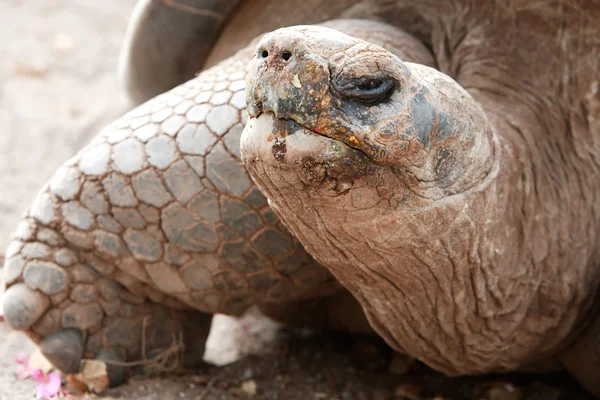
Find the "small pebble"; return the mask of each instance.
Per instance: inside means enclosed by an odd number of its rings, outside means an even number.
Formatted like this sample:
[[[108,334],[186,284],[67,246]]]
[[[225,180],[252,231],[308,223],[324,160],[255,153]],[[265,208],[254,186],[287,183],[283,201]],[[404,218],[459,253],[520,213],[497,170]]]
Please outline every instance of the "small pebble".
[[[249,396],[255,396],[257,393],[257,385],[255,381],[253,380],[249,380],[242,383],[241,388],[244,393]]]
[[[509,383],[498,382],[498,383],[493,384],[491,388],[489,389],[485,398],[487,400],[521,400],[523,397],[521,390],[515,386]]]
[[[242,379],[244,380],[248,380],[252,378],[253,374],[253,372],[252,370],[248,368],[249,369],[245,369],[242,375]]]
[[[68,35],[64,33],[58,33],[54,38],[54,48],[59,51],[64,52],[71,51],[74,46],[74,41],[71,36]]]

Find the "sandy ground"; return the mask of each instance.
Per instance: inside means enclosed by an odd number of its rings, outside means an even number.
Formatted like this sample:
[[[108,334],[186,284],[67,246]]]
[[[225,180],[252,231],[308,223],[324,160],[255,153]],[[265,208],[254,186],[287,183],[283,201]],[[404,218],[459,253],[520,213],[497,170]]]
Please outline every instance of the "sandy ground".
[[[0,8],[0,248],[4,248],[21,214],[56,168],[90,140],[99,129],[128,108],[128,103],[116,79],[117,56],[134,0],[1,0]],[[240,320],[219,316],[213,326],[206,358],[213,363],[226,364],[248,354],[259,354],[221,368],[210,367],[180,375],[134,378],[127,384],[110,391],[106,396],[127,400],[164,400],[187,399],[204,400],[252,398],[301,400],[308,399],[366,400],[407,399],[479,399],[497,400],[587,398],[564,373],[547,377],[517,375],[459,379],[447,379],[415,362],[407,372],[405,359],[396,356],[377,339],[331,335],[310,335],[303,331],[286,331],[261,316],[252,313]],[[31,352],[35,348],[26,338],[0,323],[0,400],[32,398],[33,382],[16,380],[14,356]]]
[[[102,126],[122,113],[129,106],[116,78],[116,66],[118,53],[130,11],[134,5],[134,0],[1,0],[0,5],[0,84],[0,217],[0,248],[6,248],[11,230],[16,224],[21,214],[57,167],[87,143]]]

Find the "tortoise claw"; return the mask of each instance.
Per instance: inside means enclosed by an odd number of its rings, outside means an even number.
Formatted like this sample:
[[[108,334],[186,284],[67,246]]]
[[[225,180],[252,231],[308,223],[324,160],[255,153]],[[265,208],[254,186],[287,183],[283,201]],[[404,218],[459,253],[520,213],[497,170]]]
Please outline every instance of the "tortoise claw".
[[[23,330],[28,328],[32,325],[44,314],[50,303],[49,299],[45,295],[38,291],[31,289],[21,282],[8,288],[4,294],[3,304],[4,308],[4,317],[7,323],[15,330]]]
[[[114,387],[120,385],[125,382],[126,372],[126,367],[122,365],[118,365],[117,363],[110,363],[113,362],[124,363],[126,360],[126,355],[124,349],[112,348],[108,349],[103,349],[95,359],[106,362],[107,372],[109,379],[109,387]]]
[[[83,334],[77,329],[66,329],[47,336],[42,340],[39,347],[43,355],[58,369],[65,373],[75,373],[79,371],[81,359],[83,354],[84,344]]]

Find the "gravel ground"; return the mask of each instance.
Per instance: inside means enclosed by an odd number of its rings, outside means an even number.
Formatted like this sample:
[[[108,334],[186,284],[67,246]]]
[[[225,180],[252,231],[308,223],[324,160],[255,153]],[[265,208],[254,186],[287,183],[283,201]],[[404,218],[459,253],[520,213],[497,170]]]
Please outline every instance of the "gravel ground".
[[[0,65],[0,213],[0,248],[4,248],[22,212],[55,169],[91,139],[100,128],[126,110],[128,103],[116,79],[117,56],[134,0],[1,0],[0,5],[0,47],[2,58]],[[408,363],[404,358],[396,356],[378,339],[339,335],[309,334],[304,331],[286,331],[253,311],[240,320],[221,316],[216,318],[208,345],[207,360],[220,365],[242,360],[223,367],[211,366],[182,375],[138,377],[104,395],[109,398],[129,400],[173,400],[177,399],[224,400],[249,398],[298,400],[315,399],[363,400],[436,399],[510,400],[529,399],[588,399],[565,374],[548,376],[522,375],[491,376],[482,378],[448,379],[414,362],[406,373]],[[14,356],[31,353],[34,347],[22,334],[12,332],[0,321],[0,400],[33,398],[33,382],[16,380]]]

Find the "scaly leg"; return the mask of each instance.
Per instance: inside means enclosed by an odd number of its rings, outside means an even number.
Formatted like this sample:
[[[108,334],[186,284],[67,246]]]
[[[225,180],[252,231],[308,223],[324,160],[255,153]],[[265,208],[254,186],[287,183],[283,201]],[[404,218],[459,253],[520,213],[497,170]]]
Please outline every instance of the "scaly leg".
[[[251,50],[247,50],[202,73],[195,79],[140,106],[106,128],[85,148],[61,167],[43,188],[18,227],[6,255],[3,277],[8,287],[4,299],[5,319],[12,327],[26,332],[57,367],[66,372],[78,371],[81,358],[108,357],[143,363],[160,349],[185,344],[186,365],[194,365],[201,360],[213,313],[239,314],[259,299],[273,302],[322,296],[337,291],[339,286],[329,273],[310,258],[298,243],[281,225],[239,161],[239,138],[245,118],[244,77]]]
[[[4,300],[5,318],[10,325],[27,333],[58,368],[66,372],[78,371],[80,359],[95,357],[144,362],[169,346],[185,344],[185,364],[192,365],[201,360],[212,313],[239,314],[254,303],[274,311],[279,303],[283,309],[338,292],[339,284],[326,270],[315,262],[277,219],[239,161],[239,138],[245,122],[245,76],[255,43],[188,82],[145,103],[103,130],[88,146],[61,167],[42,190],[19,225],[6,255],[3,276],[8,287]],[[417,41],[388,26],[374,22],[338,21],[335,27],[349,30],[351,34],[383,39],[388,28],[395,35],[405,35],[408,52]],[[399,41],[382,40],[382,46]]]

